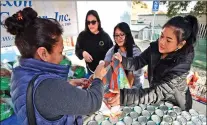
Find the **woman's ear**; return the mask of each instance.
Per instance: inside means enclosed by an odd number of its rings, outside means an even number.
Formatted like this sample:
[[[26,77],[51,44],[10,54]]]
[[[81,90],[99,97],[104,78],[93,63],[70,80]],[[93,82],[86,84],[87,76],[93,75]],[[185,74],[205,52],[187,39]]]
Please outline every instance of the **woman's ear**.
[[[186,41],[184,40],[178,44],[178,49],[181,49],[186,43]]]
[[[37,54],[41,60],[45,61],[46,62],[47,62],[48,54],[48,52],[46,48],[44,47],[39,47],[37,50]]]

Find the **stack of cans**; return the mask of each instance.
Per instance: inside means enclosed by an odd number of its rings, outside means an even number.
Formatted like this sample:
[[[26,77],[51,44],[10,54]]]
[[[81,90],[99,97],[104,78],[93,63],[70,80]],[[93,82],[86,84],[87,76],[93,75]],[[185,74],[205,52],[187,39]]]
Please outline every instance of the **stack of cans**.
[[[153,104],[149,105],[141,104],[137,106],[130,107],[126,106],[121,108],[121,113],[119,116],[115,117],[106,117],[98,113],[89,121],[88,121],[86,125],[206,125],[206,116],[200,114],[196,111],[194,109],[190,109],[189,112],[185,111],[182,111],[178,106],[174,106],[172,103],[168,102],[164,102],[159,104]]]

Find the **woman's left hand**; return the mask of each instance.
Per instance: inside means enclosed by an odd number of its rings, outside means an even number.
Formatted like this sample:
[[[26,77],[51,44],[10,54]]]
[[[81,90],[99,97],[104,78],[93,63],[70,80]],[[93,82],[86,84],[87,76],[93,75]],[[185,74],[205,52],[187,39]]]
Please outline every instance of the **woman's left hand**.
[[[108,99],[107,100],[107,104],[111,106],[111,107],[114,106],[120,105],[120,93],[117,93],[115,96]]]
[[[89,80],[85,78],[80,78],[82,79],[73,79],[69,80],[69,83],[74,86],[83,86],[89,83]]]

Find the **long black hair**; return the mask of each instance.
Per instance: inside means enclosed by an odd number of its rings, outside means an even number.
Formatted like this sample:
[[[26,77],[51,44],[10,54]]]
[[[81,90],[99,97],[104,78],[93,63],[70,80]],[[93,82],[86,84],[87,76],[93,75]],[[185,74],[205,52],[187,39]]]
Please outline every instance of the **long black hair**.
[[[133,47],[135,44],[134,40],[132,36],[130,28],[128,24],[124,22],[120,22],[122,23],[117,24],[114,29],[113,35],[115,38],[115,31],[117,28],[121,30],[125,35],[125,40],[124,47],[126,47],[126,57],[133,57]],[[118,52],[119,47],[117,43],[115,41],[116,45],[115,43],[114,53]]]
[[[98,24],[99,22],[98,26],[98,30],[101,31],[102,30],[101,23],[99,16],[97,12],[98,11],[93,10],[89,10],[86,15],[85,22],[85,31],[90,31],[88,27],[87,21],[87,17],[90,15],[94,15],[92,16],[96,17]]]
[[[63,30],[60,24],[54,19],[45,19],[37,17],[38,15],[36,11],[29,7],[27,7],[22,10],[19,11],[6,19],[4,25],[7,30],[10,34],[15,35],[15,44],[20,52],[23,59],[24,58],[34,58],[36,51],[39,47],[45,47],[50,54],[52,51],[53,46],[58,40],[59,36],[61,36],[63,32]]]
[[[198,31],[198,22],[197,18],[191,15],[188,15],[184,17],[180,16],[176,16],[170,19],[163,27],[163,28],[165,27],[169,27],[171,26],[175,28],[174,33],[177,39],[178,43],[178,44],[184,40],[186,41],[186,43],[183,48],[178,51],[182,51],[186,53],[186,52],[194,50],[194,46],[196,42]]]

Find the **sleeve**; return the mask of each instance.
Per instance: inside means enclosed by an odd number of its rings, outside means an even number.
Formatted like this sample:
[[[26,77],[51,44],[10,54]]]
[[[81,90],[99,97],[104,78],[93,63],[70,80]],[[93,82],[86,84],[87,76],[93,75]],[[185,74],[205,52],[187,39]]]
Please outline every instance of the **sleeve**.
[[[138,56],[131,58],[127,58],[122,56],[122,63],[123,67],[127,70],[131,70],[134,71],[139,69],[143,67],[148,64],[149,64],[150,52],[150,47],[147,48],[147,49]]]
[[[162,100],[171,100],[173,97],[177,102],[178,100],[180,101],[176,103],[178,103],[180,107],[185,107],[185,98],[180,95],[180,93],[185,92],[188,87],[186,83],[186,77],[190,69],[191,63],[189,62],[185,63],[181,63],[172,68],[160,81],[152,81],[150,85],[151,85],[150,88],[144,89],[125,89],[121,90],[120,94],[120,101],[122,105],[139,104],[143,104],[154,103],[158,102]]]
[[[82,33],[80,33],[77,39],[77,41],[75,47],[75,53],[77,57],[81,60],[83,59],[83,55],[82,54],[84,50],[83,49],[82,43],[83,41],[82,42],[83,37]]]
[[[103,95],[103,85],[101,80],[99,79],[94,79],[90,88],[86,89],[88,90],[78,88],[71,85],[66,81],[64,81],[60,79],[48,79],[42,82],[38,87],[35,93],[35,104],[39,112],[45,117],[56,117],[62,115],[86,115],[94,112],[100,109],[102,103]]]
[[[105,56],[104,61],[109,62],[111,62],[113,54],[113,49],[114,51],[113,47],[114,48],[113,46],[111,49],[109,49]]]

